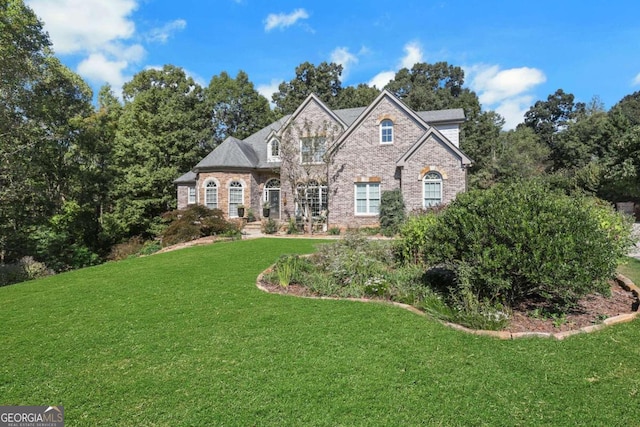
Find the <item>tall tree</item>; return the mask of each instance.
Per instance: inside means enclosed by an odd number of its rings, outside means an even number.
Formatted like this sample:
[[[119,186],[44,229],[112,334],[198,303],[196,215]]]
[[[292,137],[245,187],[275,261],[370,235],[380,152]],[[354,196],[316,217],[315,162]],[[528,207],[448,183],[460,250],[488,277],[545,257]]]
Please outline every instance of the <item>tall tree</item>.
[[[479,104],[474,93],[463,87],[464,81],[464,71],[459,67],[451,65],[445,62],[438,62],[434,64],[417,63],[410,69],[404,68],[398,71],[393,79],[385,87],[415,110],[436,110],[450,108],[479,108]]]
[[[630,126],[640,125],[640,90],[633,93],[625,96],[617,103],[613,106],[610,112],[612,114],[620,114],[626,118]]]
[[[175,188],[171,182],[181,173],[189,169],[211,149],[212,134],[209,117],[204,100],[204,91],[191,77],[187,77],[183,70],[174,66],[166,65],[161,69],[149,69],[136,74],[132,80],[124,85],[123,92],[125,103],[118,125],[115,142],[114,161],[117,174],[113,195],[115,208],[106,218],[109,233],[124,236],[151,235],[161,213],[175,209],[176,201]]]
[[[548,96],[546,101],[538,101],[525,113],[524,126],[530,127],[553,151],[556,143],[556,135],[563,130],[581,114],[584,114],[585,108],[585,103],[574,103],[574,94],[566,93],[560,88],[556,92]]]
[[[81,135],[76,120],[91,113],[91,90],[81,78],[60,63],[49,48],[50,42],[37,16],[20,0],[5,0],[0,2],[0,112],[0,261],[13,259],[33,252],[42,243],[36,231],[50,223],[50,219],[64,210],[64,205],[74,199],[78,166],[71,154]]]
[[[275,114],[270,108],[268,100],[256,91],[245,72],[239,71],[234,80],[224,71],[218,76],[214,76],[205,90],[206,105],[212,117],[212,122],[215,144],[220,143],[229,136],[243,139],[271,123],[275,120]]]
[[[335,108],[345,109],[343,108],[365,107],[375,100],[375,98],[381,93],[378,89],[361,83],[356,86],[352,86],[344,87],[339,94],[337,99]]]
[[[342,90],[342,84],[340,78],[343,70],[342,66],[334,63],[321,62],[317,67],[309,62],[306,62],[296,67],[296,74],[295,78],[288,82],[282,82],[279,86],[279,91],[273,95],[272,100],[276,106],[275,111],[280,116],[293,113],[298,106],[312,93],[316,95],[331,108],[335,108],[339,94]]]

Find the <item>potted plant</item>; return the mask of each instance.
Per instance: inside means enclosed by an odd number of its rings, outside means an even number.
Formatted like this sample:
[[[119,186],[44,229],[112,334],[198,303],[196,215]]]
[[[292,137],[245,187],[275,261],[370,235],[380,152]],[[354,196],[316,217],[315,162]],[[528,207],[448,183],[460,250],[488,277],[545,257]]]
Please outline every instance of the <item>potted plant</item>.
[[[265,201],[263,204],[263,217],[268,218],[270,214],[270,205],[269,201]]]
[[[238,217],[243,218],[244,216],[245,210],[245,206],[241,204],[237,206],[237,211]]]

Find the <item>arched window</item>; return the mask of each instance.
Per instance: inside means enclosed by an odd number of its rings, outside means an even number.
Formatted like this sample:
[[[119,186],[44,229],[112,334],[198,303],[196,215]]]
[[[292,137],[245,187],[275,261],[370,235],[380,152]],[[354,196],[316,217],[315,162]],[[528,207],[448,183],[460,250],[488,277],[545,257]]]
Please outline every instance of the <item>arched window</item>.
[[[244,189],[242,183],[238,181],[232,181],[229,185],[229,217],[238,217],[238,212],[237,210],[238,206],[243,204],[244,196]]]
[[[423,207],[428,208],[442,203],[442,177],[439,173],[431,171],[424,175],[423,182]]]
[[[205,205],[207,208],[214,209],[218,208],[218,187],[216,181],[209,181],[205,183]]]
[[[280,159],[280,144],[278,140],[277,139],[273,139],[269,142],[268,147],[268,161],[279,161]]]
[[[393,143],[393,122],[389,119],[384,119],[380,124],[380,144],[389,144]]]

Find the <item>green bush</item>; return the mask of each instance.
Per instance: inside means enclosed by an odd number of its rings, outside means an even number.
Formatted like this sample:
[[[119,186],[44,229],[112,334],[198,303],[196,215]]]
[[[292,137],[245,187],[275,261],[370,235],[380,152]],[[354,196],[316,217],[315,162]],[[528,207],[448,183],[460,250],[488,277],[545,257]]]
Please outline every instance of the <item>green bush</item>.
[[[161,236],[162,246],[168,246],[197,239],[205,236],[234,234],[238,232],[238,226],[235,224],[224,219],[222,211],[218,209],[210,209],[204,206],[198,205],[193,205],[185,209],[168,212],[163,215],[163,220],[169,223],[168,227],[164,230]]]
[[[432,265],[445,265],[456,273],[454,293],[457,298],[469,299],[469,295],[489,305],[503,304],[511,308],[525,299],[542,298],[562,310],[572,306],[582,296],[597,292],[605,294],[609,291],[608,279],[612,277],[618,263],[626,253],[630,243],[630,223],[606,204],[582,195],[570,196],[551,190],[549,186],[534,181],[497,185],[487,190],[477,190],[462,194],[439,216],[429,231],[431,237],[426,239],[422,253]]]
[[[383,191],[381,195],[379,219],[380,223],[380,227],[382,234],[389,237],[396,235],[399,231],[401,225],[405,219],[405,207],[402,194],[399,188],[398,189]]]
[[[278,222],[271,218],[267,218],[269,219],[263,221],[262,226],[262,232],[265,234],[274,234],[278,231],[279,227],[279,226]]]
[[[27,256],[14,263],[8,264],[0,264],[0,286],[4,286],[48,276],[54,274],[54,271],[48,268],[44,263],[36,261],[33,257]]]
[[[334,236],[340,235],[341,231],[339,227],[332,227],[328,229],[328,234],[331,235],[336,235]]]
[[[144,246],[144,242],[142,238],[138,236],[134,236],[136,237],[131,237],[128,241],[118,244],[114,245],[111,249],[108,259],[114,261],[121,260],[138,255]]]
[[[404,261],[415,263],[421,263],[424,259],[424,251],[427,245],[427,241],[431,237],[433,228],[436,223],[436,214],[431,212],[428,212],[410,216],[400,228],[400,240],[398,246],[398,250],[399,254]]]

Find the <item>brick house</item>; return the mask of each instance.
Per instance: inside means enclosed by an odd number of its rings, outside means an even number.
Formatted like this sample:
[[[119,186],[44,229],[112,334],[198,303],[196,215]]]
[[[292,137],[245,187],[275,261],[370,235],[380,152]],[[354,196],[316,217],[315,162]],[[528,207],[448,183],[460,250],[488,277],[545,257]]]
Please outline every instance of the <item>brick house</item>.
[[[221,209],[229,218],[237,217],[239,204],[252,209],[256,217],[261,217],[263,203],[270,206],[270,217],[283,220],[302,217],[304,211],[331,227],[349,227],[372,226],[377,225],[380,200],[383,191],[400,188],[407,210],[448,203],[466,188],[466,172],[472,161],[459,149],[460,125],[465,121],[463,109],[416,112],[410,109],[386,89],[368,107],[332,110],[314,95],[310,95],[293,114],[284,117],[243,140],[229,137],[187,173],[175,180],[178,196],[178,208],[184,208],[193,203]]]

